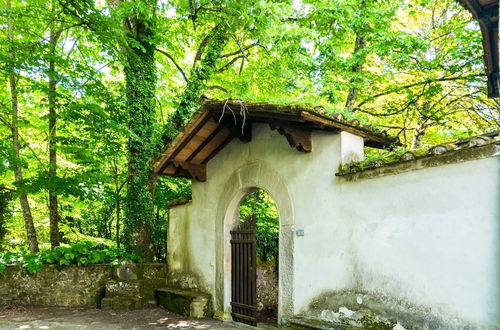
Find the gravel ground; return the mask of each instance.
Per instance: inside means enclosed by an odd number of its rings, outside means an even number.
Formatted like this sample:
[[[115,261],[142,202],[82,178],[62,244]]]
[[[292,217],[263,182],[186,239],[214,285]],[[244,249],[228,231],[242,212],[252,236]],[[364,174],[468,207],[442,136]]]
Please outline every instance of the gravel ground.
[[[170,312],[162,308],[154,307],[139,310],[129,311],[114,311],[84,308],[64,308],[60,307],[42,308],[17,308],[0,309],[0,329],[97,329],[176,329],[248,329],[248,327],[243,325],[239,325],[232,322],[225,322],[209,319],[190,319]]]

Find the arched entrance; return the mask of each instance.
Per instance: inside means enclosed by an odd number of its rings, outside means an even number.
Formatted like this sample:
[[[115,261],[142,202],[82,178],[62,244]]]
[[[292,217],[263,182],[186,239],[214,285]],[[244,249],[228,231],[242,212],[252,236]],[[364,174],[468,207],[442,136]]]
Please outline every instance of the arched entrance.
[[[231,296],[232,320],[254,326],[258,323],[269,324],[277,324],[277,319],[279,288],[278,278],[279,228],[279,220],[277,207],[271,196],[264,189],[259,189],[244,197],[239,206],[239,218],[230,232],[231,238]]]
[[[239,205],[243,198],[258,189],[263,189],[268,192],[276,204],[279,211],[279,276],[278,323],[285,323],[293,314],[293,265],[294,243],[293,213],[292,202],[289,196],[286,186],[278,173],[261,161],[256,161],[233,172],[226,184],[223,192],[218,200],[217,212],[216,243],[216,278],[215,309],[219,318],[231,319],[231,241],[231,231],[239,221]]]

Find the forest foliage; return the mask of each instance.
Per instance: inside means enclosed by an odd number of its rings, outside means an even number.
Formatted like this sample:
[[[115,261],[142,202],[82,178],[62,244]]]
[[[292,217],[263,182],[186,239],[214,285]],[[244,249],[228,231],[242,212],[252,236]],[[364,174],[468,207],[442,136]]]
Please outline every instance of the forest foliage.
[[[249,217],[255,216],[256,234],[256,252],[258,257],[263,261],[276,260],[278,259],[279,251],[279,213],[276,204],[270,195],[263,189],[259,189],[245,197],[241,202],[239,209],[239,217],[242,222],[248,221]]]
[[[499,101],[486,97],[486,83],[479,26],[457,0],[273,0],[242,1],[236,0],[48,0],[8,0],[0,5],[1,30],[0,45],[0,158],[0,250],[13,252],[28,249],[32,252],[89,241],[137,253],[148,259],[164,260],[168,202],[191,194],[190,181],[157,176],[152,173],[152,161],[163,146],[171,140],[197,107],[202,97],[322,105],[327,111],[340,112],[398,136],[406,149],[417,149],[423,146],[499,129]],[[265,232],[259,233],[266,240]]]

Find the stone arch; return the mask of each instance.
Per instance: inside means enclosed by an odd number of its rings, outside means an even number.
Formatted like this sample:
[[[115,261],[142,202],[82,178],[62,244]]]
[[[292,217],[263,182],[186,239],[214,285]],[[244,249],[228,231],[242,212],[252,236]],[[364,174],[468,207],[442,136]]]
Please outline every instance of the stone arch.
[[[224,189],[218,199],[216,218],[216,245],[215,310],[220,318],[230,318],[231,279],[229,231],[239,215],[239,204],[244,197],[257,189],[264,189],[270,194],[276,204],[278,209],[280,225],[279,238],[279,276],[278,321],[282,323],[289,319],[293,314],[294,307],[293,298],[293,283],[294,230],[293,205],[285,182],[277,172],[268,165],[261,161],[254,161],[234,171],[224,185]]]

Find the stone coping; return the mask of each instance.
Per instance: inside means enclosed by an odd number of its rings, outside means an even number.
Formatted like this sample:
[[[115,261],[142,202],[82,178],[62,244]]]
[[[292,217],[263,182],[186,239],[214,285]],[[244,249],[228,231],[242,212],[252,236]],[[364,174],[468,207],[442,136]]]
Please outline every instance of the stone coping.
[[[358,167],[356,163],[349,165],[348,170],[344,169],[335,174],[343,181],[356,181],[362,179],[367,179],[390,175],[395,175],[401,173],[427,168],[440,166],[487,158],[494,157],[500,155],[500,141],[496,137],[492,142],[479,145],[471,145],[457,149],[451,150],[444,145],[440,145],[432,147],[427,155],[417,157],[409,152],[405,153],[400,159],[394,162],[385,164],[381,162],[370,164],[364,169]]]

